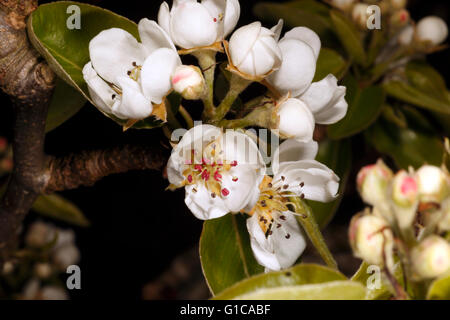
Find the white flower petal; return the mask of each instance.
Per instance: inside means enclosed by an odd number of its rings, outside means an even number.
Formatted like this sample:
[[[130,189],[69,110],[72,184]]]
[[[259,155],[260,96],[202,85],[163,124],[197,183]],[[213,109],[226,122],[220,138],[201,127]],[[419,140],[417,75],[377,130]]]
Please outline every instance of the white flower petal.
[[[338,86],[336,77],[334,75],[330,74],[319,82],[312,83],[308,90],[299,98],[306,103],[314,115],[317,123],[325,124],[329,124],[337,122],[345,116],[347,109],[347,104],[345,100],[346,88],[343,86]]]
[[[141,19],[138,25],[139,34],[141,39],[141,41],[145,48],[147,56],[151,54],[156,50],[160,48],[167,48],[176,51],[175,46],[169,36],[164,29],[160,27],[157,23],[146,18]]]
[[[141,65],[145,59],[145,51],[141,43],[140,43],[129,33],[123,29],[113,28],[101,32],[89,42],[89,51],[92,64],[94,68],[100,77],[111,83],[115,83],[116,79],[122,76],[126,76],[128,71],[133,69],[132,63],[135,62],[139,65]]]
[[[230,162],[237,161],[238,166],[243,164],[252,165],[256,169],[260,168],[265,167],[263,158],[255,142],[247,135],[243,133],[231,130],[227,130],[222,137],[221,142],[223,154],[222,155],[224,160]]]
[[[228,208],[224,205],[224,201],[218,196],[214,198],[212,197],[210,192],[203,186],[191,186],[186,186],[186,193],[185,202],[188,207],[191,211],[198,219],[203,220],[208,220],[218,218],[223,216],[229,213]],[[195,188],[197,192],[193,192]]]
[[[186,49],[210,45],[214,43],[218,37],[218,30],[217,23],[204,6],[196,2],[187,1],[180,4],[171,10],[171,22],[170,24],[171,36],[174,42],[179,46]]]
[[[231,169],[227,174],[223,176],[222,184],[222,188],[226,188],[229,192],[229,195],[223,198],[224,203],[230,212],[236,213],[247,207],[254,194],[256,185],[258,187],[258,181],[257,174],[253,166],[242,164]],[[233,181],[234,176],[239,179],[237,181]]]
[[[227,0],[226,9],[223,24],[224,22],[224,33],[223,38],[225,38],[233,31],[237,24],[239,19],[241,10],[240,5],[238,0]]]
[[[278,71],[274,72],[268,77],[268,81],[283,94],[291,92],[292,96],[297,96],[303,93],[310,85],[314,77],[316,66],[316,60],[312,48],[308,45],[305,42],[293,39],[284,39],[279,42],[279,47],[282,53],[282,64]]]
[[[298,223],[292,214],[286,213],[286,220],[283,224],[283,228],[272,228],[272,234],[267,239],[259,225],[257,214],[247,220],[247,227],[250,234],[251,246],[257,262],[270,270],[275,271],[291,267],[298,259],[303,252],[306,246],[306,242]],[[290,235],[289,239],[285,238],[288,233]]]
[[[223,39],[224,35],[224,23],[223,21],[226,9],[227,4],[227,0],[202,0],[201,3],[208,11],[209,12],[211,17],[215,23],[217,30],[217,37],[216,41],[219,41]]]
[[[251,52],[254,44],[257,40],[260,33],[262,27],[260,22],[255,22],[248,25],[242,27],[235,31],[231,37],[229,42],[229,46],[232,63],[236,66],[241,65],[247,57]]]
[[[116,79],[122,90],[122,98],[121,103],[116,103],[112,108],[114,114],[120,118],[125,119],[142,119],[147,118],[152,113],[153,107],[151,101],[144,96],[141,92],[140,85],[129,77],[120,77]]]
[[[169,6],[167,2],[163,2],[160,7],[158,14],[158,24],[163,28],[166,33],[170,36],[171,32],[170,31],[170,22],[171,16]]]
[[[278,111],[279,120],[279,125],[278,127],[280,134],[286,137],[291,138],[304,142],[308,142],[312,140],[315,126],[314,118],[313,115],[305,103],[298,99],[291,98],[284,102],[283,102]]]
[[[304,194],[306,199],[323,202],[333,201],[337,196],[339,185],[339,177],[334,172],[324,165],[314,160],[304,160],[295,162],[282,163],[278,172],[274,178],[274,182],[281,180],[281,176],[285,177],[283,184],[289,184],[289,190],[298,195]],[[300,187],[300,183],[304,183],[304,187]]]
[[[157,104],[162,103],[162,99],[166,96],[172,87],[171,81],[171,77],[175,70],[181,63],[181,61],[176,51],[166,48],[160,48],[153,52],[145,61],[141,71],[141,84],[144,95],[153,102]]]
[[[111,88],[105,81],[101,79],[92,67],[92,63],[90,62],[84,66],[83,71],[83,76],[88,86],[90,96],[95,106],[105,113],[111,114],[112,112],[111,107],[113,106],[114,102],[113,96],[117,96],[115,92]]]
[[[296,27],[291,30],[285,34],[284,39],[293,39],[300,40],[308,44],[313,50],[314,54],[316,58],[317,59],[319,55],[321,47],[321,42],[319,36],[312,30],[306,27]]]
[[[294,162],[302,160],[312,160],[316,157],[318,150],[318,143],[312,140],[308,142],[301,142],[297,140],[293,139],[289,139],[284,141],[274,153],[272,160],[272,170],[275,175],[278,172],[280,163],[289,162]]]

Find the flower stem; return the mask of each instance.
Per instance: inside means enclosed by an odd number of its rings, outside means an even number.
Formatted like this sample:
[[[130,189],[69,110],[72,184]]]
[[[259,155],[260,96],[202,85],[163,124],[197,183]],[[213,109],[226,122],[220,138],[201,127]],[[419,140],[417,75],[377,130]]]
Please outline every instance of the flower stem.
[[[334,258],[328,248],[318,225],[316,221],[312,211],[308,205],[298,197],[291,197],[290,200],[295,206],[295,212],[302,216],[297,216],[297,219],[307,234],[309,238],[315,247],[325,263],[332,268],[337,269],[337,264]]]
[[[194,126],[194,122],[191,116],[187,110],[181,105],[179,107],[179,112],[186,122],[187,125],[189,129],[193,128]]]
[[[266,128],[271,128],[274,117],[273,116],[273,104],[268,104],[263,106],[262,106],[255,109],[246,116],[244,118],[231,120],[223,120],[218,123],[218,126],[231,129],[236,129],[248,127],[255,126]]]
[[[251,81],[242,78],[234,74],[232,74],[230,82],[230,88],[227,94],[221,103],[215,111],[215,115],[212,120],[215,122],[221,121],[227,114],[231,108],[233,104],[238,97],[251,83]]]
[[[192,53],[198,60],[200,67],[202,70],[205,80],[207,89],[203,98],[202,99],[204,106],[203,118],[206,120],[213,118],[215,114],[214,95],[214,78],[216,66],[216,51],[210,50],[200,50]]]

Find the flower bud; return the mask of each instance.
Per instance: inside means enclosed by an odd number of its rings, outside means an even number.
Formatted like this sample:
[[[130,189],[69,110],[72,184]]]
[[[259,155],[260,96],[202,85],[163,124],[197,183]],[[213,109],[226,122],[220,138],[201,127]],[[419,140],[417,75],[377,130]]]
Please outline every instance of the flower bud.
[[[384,219],[374,215],[356,215],[351,222],[349,232],[349,239],[355,255],[368,263],[383,266],[385,262],[385,258],[392,253],[389,252],[393,239],[392,231],[389,228]]]
[[[393,211],[399,225],[401,229],[409,228],[412,224],[416,215],[416,211],[418,203],[419,198],[418,194],[418,184],[414,176],[409,175],[406,171],[402,170],[397,173],[394,178],[392,182],[392,198],[394,206]]]
[[[440,237],[435,235],[432,235],[428,237],[411,251],[411,257],[415,276],[420,279],[429,279],[437,277],[449,271],[450,267],[450,245],[447,241]]]
[[[280,134],[284,137],[296,139],[296,140],[306,142],[311,141],[313,136],[315,125],[314,117],[313,115],[305,103],[298,99],[290,98],[280,104],[277,113],[279,117],[279,123],[278,127]]]
[[[390,21],[391,25],[395,27],[402,27],[406,25],[409,21],[410,20],[410,16],[409,11],[405,9],[401,9],[396,12],[391,16]]]
[[[54,232],[53,228],[49,225],[43,222],[38,221],[32,224],[29,229],[26,235],[25,240],[26,245],[32,247],[38,248],[46,245],[53,239],[51,239]]]
[[[400,32],[397,39],[398,43],[403,46],[409,46],[412,42],[414,38],[415,28],[411,25],[407,25],[409,26],[404,27]]]
[[[367,4],[362,3],[358,3],[353,7],[352,14],[353,21],[359,26],[362,28],[366,28],[367,27],[367,23],[369,16],[368,12],[367,12],[369,5]]]
[[[343,11],[349,11],[349,10],[355,2],[355,0],[331,0],[331,3],[330,3],[332,6],[337,8]]]
[[[389,2],[392,8],[397,9],[402,9],[406,7],[407,1],[408,0],[389,0]]]
[[[176,68],[171,80],[174,90],[182,95],[182,97],[188,100],[197,100],[204,94],[206,85],[205,86],[205,81],[201,71],[197,66],[191,66],[181,65]]]
[[[76,264],[79,261],[80,257],[80,253],[78,249],[75,245],[71,245],[69,244],[56,249],[53,255],[53,261],[57,266],[60,270],[64,271],[66,270],[68,266]]]
[[[367,166],[361,169],[357,177],[357,184],[358,190],[361,196],[365,202],[371,205],[377,205],[386,200],[387,194],[387,188],[389,184],[393,177],[392,171],[386,166],[382,160],[379,160],[376,164]]]
[[[443,206],[442,215],[440,220],[438,224],[439,230],[442,232],[446,232],[450,231],[450,200],[447,200],[445,205]]]
[[[265,76],[280,67],[282,59],[282,54],[275,38],[275,32],[263,27],[259,21],[254,23],[244,26],[235,31],[231,37],[229,43],[229,51],[232,64],[243,74],[253,77],[258,77]]]
[[[421,202],[430,202],[439,203],[441,202],[450,195],[450,181],[449,177],[443,170],[436,166],[424,165],[418,170],[416,174]]]
[[[447,38],[448,34],[448,28],[444,20],[438,17],[434,16],[429,16],[420,20],[417,24],[416,30],[417,37],[419,41],[427,41],[431,42],[431,44],[435,46],[441,44]]]
[[[52,273],[52,267],[47,263],[37,263],[34,267],[34,271],[37,276],[41,279],[46,279],[50,277]]]

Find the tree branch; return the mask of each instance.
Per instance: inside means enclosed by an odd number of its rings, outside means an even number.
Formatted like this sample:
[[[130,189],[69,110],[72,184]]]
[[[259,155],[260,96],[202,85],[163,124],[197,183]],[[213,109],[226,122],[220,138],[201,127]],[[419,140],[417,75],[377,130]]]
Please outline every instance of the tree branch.
[[[42,190],[43,193],[49,193],[71,189],[75,189],[81,186],[91,186],[104,177],[114,174],[127,172],[133,170],[144,170],[148,169],[161,170],[165,164],[167,158],[163,153],[160,148],[153,148],[148,146],[128,145],[107,150],[91,151],[87,151],[77,155],[72,155],[62,158],[51,158],[48,167],[46,183]]]

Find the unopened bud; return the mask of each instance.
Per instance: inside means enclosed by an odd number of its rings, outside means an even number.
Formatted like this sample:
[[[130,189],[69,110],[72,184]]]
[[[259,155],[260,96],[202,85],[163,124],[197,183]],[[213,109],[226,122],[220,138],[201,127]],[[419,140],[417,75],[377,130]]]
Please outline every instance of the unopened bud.
[[[404,26],[408,23],[410,19],[410,15],[408,10],[404,9],[401,9],[396,12],[391,16],[390,21],[391,25],[395,27],[399,27],[399,28]]]
[[[60,270],[64,271],[66,270],[68,266],[73,265],[79,262],[80,257],[80,253],[78,249],[75,245],[69,244],[56,249],[53,254],[53,255],[52,259],[55,264]]]
[[[391,7],[395,9],[402,9],[406,7],[407,1],[408,0],[389,0]]]
[[[357,177],[357,184],[358,190],[361,196],[365,202],[371,205],[377,205],[386,200],[387,194],[387,188],[389,184],[393,177],[392,171],[386,166],[382,160],[379,160],[376,164],[367,166],[361,169]]]
[[[47,244],[51,241],[51,236],[54,232],[50,225],[39,221],[32,224],[29,229],[26,235],[25,240],[26,245],[37,248],[45,246]]]
[[[450,245],[447,241],[440,237],[435,235],[432,235],[428,237],[411,251],[411,256],[413,265],[413,269],[417,278],[422,279],[429,279],[437,277],[445,273],[450,270]]]
[[[359,3],[353,7],[352,14],[353,21],[359,26],[362,28],[367,28],[367,23],[369,16],[368,12],[369,4]]]
[[[355,255],[368,263],[383,266],[388,255],[390,255],[390,252],[386,252],[386,249],[391,247],[393,236],[392,232],[389,228],[384,219],[374,215],[357,215],[351,221],[349,233],[349,239]]]
[[[52,273],[52,267],[47,263],[37,263],[34,268],[35,274],[41,279],[46,279],[50,277]]]
[[[429,16],[420,20],[417,24],[416,31],[418,41],[426,41],[430,42],[434,47],[442,43],[447,38],[448,34],[448,28],[444,20],[438,17],[434,16]]]
[[[415,28],[411,25],[407,25],[409,26],[404,27],[400,32],[397,39],[399,44],[403,46],[409,46],[412,42],[414,38]]]
[[[331,0],[330,4],[334,7],[339,9],[343,11],[349,11],[354,3],[355,3],[355,0]]]
[[[424,165],[416,173],[418,184],[420,197],[420,201],[426,203],[431,202],[436,203],[440,203],[450,195],[450,179],[448,175],[440,168],[435,166]]]
[[[394,178],[392,184],[392,198],[394,206],[394,213],[400,228],[404,229],[409,228],[412,224],[416,215],[416,211],[418,203],[419,197],[418,188],[418,184],[414,176],[409,175],[406,171],[402,170],[397,173]]]
[[[283,137],[296,139],[300,141],[311,141],[314,132],[315,124],[314,116],[313,115],[305,103],[298,99],[291,98],[281,103],[277,111],[279,118],[279,123],[278,128],[280,133]]]
[[[195,66],[190,66],[182,65],[177,67],[171,81],[173,86],[174,90],[182,95],[182,97],[188,100],[196,100],[202,97],[205,91],[206,86],[204,78],[200,69]]]

